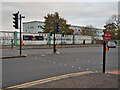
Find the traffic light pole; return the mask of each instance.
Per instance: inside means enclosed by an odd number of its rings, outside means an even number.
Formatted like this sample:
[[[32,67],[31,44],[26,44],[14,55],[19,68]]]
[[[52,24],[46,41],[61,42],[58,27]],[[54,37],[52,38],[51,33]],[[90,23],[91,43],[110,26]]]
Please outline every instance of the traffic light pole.
[[[106,59],[105,61],[106,57],[106,42],[104,40],[103,45],[103,73],[105,73],[105,63]]]
[[[21,43],[21,23],[22,17],[20,13],[20,55],[22,55],[22,51],[21,48],[22,50]]]
[[[61,48],[62,46],[62,33],[61,35]]]
[[[55,21],[54,24],[54,35],[53,46],[53,53],[56,53],[55,48]]]

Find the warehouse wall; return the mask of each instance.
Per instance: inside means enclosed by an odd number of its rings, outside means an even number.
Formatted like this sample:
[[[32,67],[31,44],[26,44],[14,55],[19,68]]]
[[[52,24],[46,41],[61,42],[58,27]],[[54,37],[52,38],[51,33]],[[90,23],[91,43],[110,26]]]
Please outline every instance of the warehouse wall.
[[[48,44],[53,44],[53,35],[51,36],[50,37],[48,33],[39,33],[41,34],[37,33],[22,33],[22,38],[24,46],[25,45],[38,45],[45,44],[43,45]],[[0,32],[0,44],[5,45],[11,45],[11,41],[13,38],[14,42],[14,45],[19,45],[20,37],[20,36],[19,32]],[[83,42],[84,39],[86,44],[91,44],[91,36],[85,36],[75,35],[73,38],[73,35],[64,35],[64,37],[62,37],[62,44],[73,44],[73,41],[74,43],[75,44],[82,44]],[[45,38],[42,40],[23,40],[23,35],[27,35],[38,36],[42,36]],[[61,34],[56,34],[56,44],[61,44]],[[72,40],[76,40],[74,41]]]

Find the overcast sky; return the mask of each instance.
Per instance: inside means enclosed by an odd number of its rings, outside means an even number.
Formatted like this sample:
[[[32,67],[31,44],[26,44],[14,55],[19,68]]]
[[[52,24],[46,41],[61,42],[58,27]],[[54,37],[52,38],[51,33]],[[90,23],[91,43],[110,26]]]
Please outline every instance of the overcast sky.
[[[13,25],[13,16],[12,14],[17,12],[18,11],[23,15],[25,16],[25,20],[24,18],[23,22],[34,21],[34,20],[39,21],[44,21],[44,16],[45,16],[49,13],[51,14],[57,12],[61,15],[59,16],[66,19],[68,24],[75,25],[83,26],[90,25],[91,25],[98,28],[103,28],[104,25],[109,18],[114,14],[118,15],[118,2],[2,2],[2,30],[14,30]]]

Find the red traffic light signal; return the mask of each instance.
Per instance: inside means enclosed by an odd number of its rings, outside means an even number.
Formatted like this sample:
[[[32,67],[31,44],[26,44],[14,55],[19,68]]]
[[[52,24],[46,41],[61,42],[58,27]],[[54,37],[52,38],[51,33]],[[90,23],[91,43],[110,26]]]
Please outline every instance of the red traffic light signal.
[[[16,29],[18,29],[18,16],[19,12],[14,14],[13,15],[13,21],[14,19],[13,23],[14,25],[12,26]]]

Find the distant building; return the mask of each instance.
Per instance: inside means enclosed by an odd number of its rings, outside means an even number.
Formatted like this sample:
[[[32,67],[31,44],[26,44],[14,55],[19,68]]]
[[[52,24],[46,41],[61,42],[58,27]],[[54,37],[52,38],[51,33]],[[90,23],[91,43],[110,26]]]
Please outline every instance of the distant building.
[[[23,32],[28,33],[38,33],[43,32],[43,29],[40,27],[44,25],[44,22],[38,21],[31,21],[29,22],[24,22],[23,25]],[[95,34],[96,35],[92,36],[95,40],[103,40],[103,36],[104,34],[102,29],[92,28],[94,30],[92,30]],[[73,29],[74,30],[74,34],[77,35],[81,35],[82,29],[83,31],[85,27],[81,26],[78,26],[72,25],[71,24],[70,29]]]
[[[95,33],[94,39],[97,40],[103,40],[103,36],[104,34],[103,29],[97,29],[96,28]]]
[[[30,33],[36,33],[43,32],[43,29],[40,27],[44,25],[44,22],[38,21],[32,21],[30,22],[24,22],[23,25],[23,32]]]
[[[72,25],[71,24],[70,29],[73,29],[74,30],[74,34],[80,35],[80,32],[82,32],[82,28],[84,27]]]

